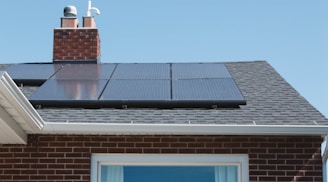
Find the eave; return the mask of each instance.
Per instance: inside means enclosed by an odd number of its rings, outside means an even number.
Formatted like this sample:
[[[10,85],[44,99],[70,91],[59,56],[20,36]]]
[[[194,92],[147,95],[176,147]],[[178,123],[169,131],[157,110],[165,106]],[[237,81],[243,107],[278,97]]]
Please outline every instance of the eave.
[[[6,72],[0,72],[0,143],[9,144],[27,144],[27,134],[40,132],[39,131],[43,128],[44,124],[43,120],[24,95]]]

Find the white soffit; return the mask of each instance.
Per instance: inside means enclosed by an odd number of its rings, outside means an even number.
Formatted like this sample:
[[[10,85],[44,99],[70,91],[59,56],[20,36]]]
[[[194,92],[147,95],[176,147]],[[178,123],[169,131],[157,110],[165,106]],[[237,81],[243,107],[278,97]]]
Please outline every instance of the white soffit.
[[[27,144],[27,134],[32,133],[38,133],[43,127],[43,120],[17,86],[6,72],[0,72],[0,134],[0,144]]]

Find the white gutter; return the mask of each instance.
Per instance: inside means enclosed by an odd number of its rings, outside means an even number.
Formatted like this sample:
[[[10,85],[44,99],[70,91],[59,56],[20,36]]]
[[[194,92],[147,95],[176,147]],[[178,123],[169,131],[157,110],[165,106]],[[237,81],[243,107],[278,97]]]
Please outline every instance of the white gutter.
[[[27,140],[27,135],[25,132],[5,110],[1,107],[0,108],[0,143],[11,144],[26,144]]]
[[[0,139],[0,143],[11,144],[27,144],[27,134],[40,132],[44,125],[42,124],[44,123],[41,117],[30,103],[28,100],[6,72],[0,72],[0,133],[1,131]]]
[[[154,135],[158,134],[167,135],[318,135],[316,136],[326,135],[328,132],[328,126],[308,125],[297,125],[293,126],[287,125],[214,125],[206,124],[208,125],[194,124],[120,124],[98,123],[61,123],[47,122],[44,127],[42,131],[43,134],[50,134],[54,133],[61,134],[116,134],[120,135],[141,134],[150,134]]]
[[[5,108],[10,108],[15,109],[15,114],[19,114],[19,116],[23,118],[26,123],[32,130],[37,131],[41,129],[42,129],[44,122],[40,115],[38,113],[34,108],[29,101],[6,72],[0,72],[0,92],[3,97],[2,99],[3,99],[8,102],[8,106],[3,106],[4,103],[0,103],[0,107],[1,106]]]

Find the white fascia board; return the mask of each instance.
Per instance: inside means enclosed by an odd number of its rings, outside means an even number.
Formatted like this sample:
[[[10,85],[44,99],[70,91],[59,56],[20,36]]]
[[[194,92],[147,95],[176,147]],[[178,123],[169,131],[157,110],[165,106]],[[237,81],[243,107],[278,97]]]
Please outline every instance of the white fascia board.
[[[25,132],[12,118],[1,106],[0,109],[0,143],[3,144],[26,144],[27,142],[27,135]]]
[[[120,124],[98,123],[63,123],[47,122],[43,128],[42,133],[47,134],[55,133],[58,134],[116,134],[125,135],[134,134],[169,135],[314,135],[319,136],[328,134],[328,126],[308,125],[300,125],[296,126],[286,125],[211,125],[189,124]]]
[[[37,132],[43,128],[44,122],[40,115],[37,112],[28,100],[6,72],[0,72],[0,93],[1,99],[5,100],[9,105],[8,107],[8,104],[2,107],[6,108],[5,109],[9,107],[15,111],[15,115],[21,118],[24,123],[20,124],[25,127],[27,126],[29,128],[23,128],[26,130],[32,132],[32,133]],[[2,106],[2,103],[0,103],[0,106]]]

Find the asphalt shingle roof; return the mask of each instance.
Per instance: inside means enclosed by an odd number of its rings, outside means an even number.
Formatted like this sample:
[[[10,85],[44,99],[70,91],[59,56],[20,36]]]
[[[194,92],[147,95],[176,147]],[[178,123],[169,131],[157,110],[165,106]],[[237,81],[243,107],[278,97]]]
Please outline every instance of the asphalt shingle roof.
[[[293,88],[265,61],[254,61],[250,62],[229,62],[225,63],[247,101],[247,105],[234,108],[200,109],[199,108],[187,109],[180,108],[176,109],[113,109],[109,108],[97,109],[69,108],[43,108],[37,110],[45,122],[64,122],[79,123],[83,122],[94,123],[121,123],[174,124],[199,124],[240,125],[328,125],[328,120]],[[24,94],[28,97],[38,88],[25,86],[21,88]],[[0,65],[0,71],[5,69],[6,65]]]

